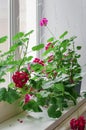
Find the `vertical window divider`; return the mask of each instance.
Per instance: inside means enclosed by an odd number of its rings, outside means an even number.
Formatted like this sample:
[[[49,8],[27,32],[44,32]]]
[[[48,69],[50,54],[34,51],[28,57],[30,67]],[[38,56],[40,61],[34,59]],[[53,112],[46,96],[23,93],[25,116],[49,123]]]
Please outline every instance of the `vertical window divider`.
[[[8,18],[9,16],[8,21],[8,35],[9,49],[10,47],[10,46],[14,44],[12,40],[12,38],[15,34],[19,32],[19,0],[8,0],[8,8],[9,6],[8,14]],[[17,51],[15,53],[15,59],[19,59],[20,55],[19,57],[19,51],[17,48]],[[10,77],[9,79],[11,82],[12,78],[11,79],[12,74],[9,74],[9,78]]]
[[[41,43],[42,43],[42,39],[41,39],[43,32],[41,27],[40,26],[40,20],[42,17],[42,13],[43,9],[42,11],[43,5],[43,0],[37,0],[36,3],[36,17],[37,15],[36,19],[36,23],[37,21],[36,26],[37,24],[36,29],[36,37],[37,45]],[[37,52],[37,57],[42,58],[41,55],[43,52],[44,51],[39,51],[41,52]]]

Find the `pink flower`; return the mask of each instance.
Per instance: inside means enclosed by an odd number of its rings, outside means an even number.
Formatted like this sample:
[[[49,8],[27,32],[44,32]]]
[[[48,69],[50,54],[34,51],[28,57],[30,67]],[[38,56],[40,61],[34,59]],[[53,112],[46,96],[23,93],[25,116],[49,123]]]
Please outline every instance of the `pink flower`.
[[[29,102],[31,100],[32,96],[28,94],[26,94],[25,97],[25,104]]]
[[[47,26],[48,22],[48,20],[46,18],[42,18],[40,21],[40,26]]]
[[[40,59],[38,58],[36,58],[32,61],[35,63],[39,63],[40,61]]]
[[[51,42],[50,42],[45,46],[45,50],[48,50],[51,46],[53,49],[53,46]]]
[[[54,55],[50,55],[48,58],[48,62],[50,62],[54,60]]]
[[[30,64],[29,63],[27,68],[29,72],[31,69]]]
[[[36,58],[32,61],[35,63],[39,64],[43,66],[45,65],[43,60],[38,59],[40,58]]]

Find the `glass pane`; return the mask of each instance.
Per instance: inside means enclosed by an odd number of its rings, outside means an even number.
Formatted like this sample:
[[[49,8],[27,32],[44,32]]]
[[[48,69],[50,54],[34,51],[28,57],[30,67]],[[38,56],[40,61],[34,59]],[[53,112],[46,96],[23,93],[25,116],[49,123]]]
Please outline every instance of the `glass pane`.
[[[8,0],[0,0],[0,37],[5,36],[3,35],[8,35]],[[0,48],[2,51],[6,51],[8,48],[8,43],[4,44],[2,45],[1,43]]]
[[[5,36],[5,35],[8,36],[8,0],[0,0],[0,37]],[[0,44],[0,50],[3,52],[7,51],[9,46],[8,41],[3,44]],[[9,80],[9,76],[7,76],[5,77],[6,81],[6,82],[0,85],[1,87],[6,86],[7,86],[8,80]]]
[[[19,6],[20,4],[20,15],[19,19],[20,23],[20,31],[27,32],[31,31],[29,30],[34,30],[33,34],[31,34],[30,39],[28,51],[28,53],[29,51],[31,56],[32,54],[35,58],[36,54],[35,51],[33,54],[31,51],[32,46],[36,45],[36,0],[22,0],[18,1],[20,2]],[[29,56],[29,53],[28,54]]]

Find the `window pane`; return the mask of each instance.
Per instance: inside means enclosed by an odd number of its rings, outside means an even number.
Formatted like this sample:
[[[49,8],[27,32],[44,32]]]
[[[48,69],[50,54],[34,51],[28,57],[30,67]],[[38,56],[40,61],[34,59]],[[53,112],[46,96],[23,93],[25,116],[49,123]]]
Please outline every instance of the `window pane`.
[[[0,37],[5,36],[5,35],[8,36],[8,0],[0,0]],[[8,41],[3,44],[0,44],[0,50],[3,52],[7,51],[9,47],[9,45]],[[0,83],[1,88],[2,87],[7,86],[8,81],[9,79],[9,75],[5,77],[6,81],[6,82],[2,84]]]
[[[15,8],[15,4],[13,4],[12,4],[14,8],[13,7],[12,12],[9,12],[10,11],[9,7],[10,9],[9,4],[9,0],[0,0],[0,37],[7,35],[9,38],[10,34],[10,31],[9,33],[10,28],[12,28],[11,30],[15,29],[14,30],[16,29],[12,27],[18,27],[15,25],[16,26],[12,25],[10,27],[7,25],[11,25],[8,23],[10,22],[8,21],[13,18],[11,18],[9,19],[9,15],[10,16],[9,13],[13,14],[12,15],[11,17],[12,17],[19,21],[19,30],[17,31],[29,32],[30,30],[34,30],[33,34],[31,34],[30,39],[28,50],[29,54],[28,52],[28,55],[34,55],[32,56],[36,57],[36,52],[33,53],[31,49],[32,47],[32,46],[36,45],[36,0],[19,0],[19,7],[16,6]],[[6,43],[2,44],[0,44],[0,50],[4,51],[3,52],[7,51],[10,45],[10,43],[8,40]],[[8,86],[6,85],[10,82],[7,81],[10,81],[10,76],[9,74],[5,77],[6,81],[6,82],[1,85],[2,87],[5,86],[3,87]],[[19,8],[19,11],[18,14],[19,12],[18,16],[12,16],[15,15],[15,11],[17,11],[18,9],[16,8]],[[17,24],[17,22],[14,22],[14,24]],[[17,1],[13,2],[15,3]]]
[[[30,39],[29,45],[28,52],[31,52],[30,55],[36,56],[35,55],[37,54],[35,52],[33,53],[31,51],[32,46],[36,45],[36,0],[22,0],[18,1],[20,2],[19,6],[20,4],[20,14],[19,18],[20,24],[20,31],[29,32],[30,30],[34,30],[33,34],[31,34]]]
[[[0,0],[0,37],[5,36],[3,35],[8,35],[8,0]],[[0,50],[5,51],[8,49],[8,43],[4,44],[2,45],[1,43],[0,47]]]

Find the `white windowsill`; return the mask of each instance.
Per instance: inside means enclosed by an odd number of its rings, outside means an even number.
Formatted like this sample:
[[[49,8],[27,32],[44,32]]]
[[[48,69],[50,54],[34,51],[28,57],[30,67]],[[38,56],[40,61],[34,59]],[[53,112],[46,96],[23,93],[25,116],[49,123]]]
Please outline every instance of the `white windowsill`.
[[[34,113],[30,113],[31,116],[28,116],[29,114],[25,112],[22,113],[17,116],[14,117],[0,124],[0,130],[66,130],[68,128],[69,122],[71,118],[76,117],[80,115],[85,111],[86,111],[86,99],[84,99],[77,104],[79,105],[77,105],[64,113],[63,116],[62,116],[58,119],[57,120],[53,119],[50,119],[47,115],[46,111],[44,109],[44,112],[39,114],[35,113],[34,115]]]

